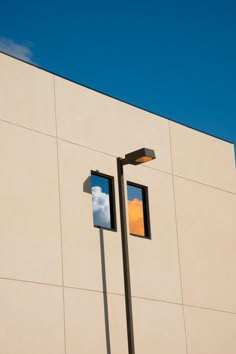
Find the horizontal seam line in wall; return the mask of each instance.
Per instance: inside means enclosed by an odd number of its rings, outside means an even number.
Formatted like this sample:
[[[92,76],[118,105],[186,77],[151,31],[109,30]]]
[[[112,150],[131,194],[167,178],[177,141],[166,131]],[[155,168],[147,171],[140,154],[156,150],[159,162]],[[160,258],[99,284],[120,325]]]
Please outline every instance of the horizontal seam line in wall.
[[[0,122],[1,121],[8,124],[21,128],[37,133],[59,140],[59,141],[63,141],[68,143],[74,145],[84,148],[100,153],[104,154],[104,155],[112,157],[117,158],[118,156],[108,153],[105,152],[91,147],[74,142],[65,139],[59,138],[56,134],[55,136],[45,133],[39,131],[32,128],[31,128],[17,124],[13,122],[8,121],[4,119],[0,118]],[[157,171],[171,175],[172,175],[172,173],[159,169],[148,166],[143,166],[141,167],[150,168]]]
[[[18,282],[34,284],[41,285],[43,285],[57,287],[63,287],[62,285],[58,284],[46,283],[34,281],[21,279],[12,278],[0,276],[0,280],[14,281]]]
[[[100,153],[101,153],[107,156],[117,158],[120,157],[112,154],[110,154],[105,152],[94,148],[90,147],[77,143],[69,141],[64,139],[58,138],[58,140],[69,143],[70,144],[77,146],[94,151]],[[172,173],[159,169],[148,166],[142,165],[144,166],[139,166],[145,168],[149,168],[155,171],[161,172],[170,175],[172,175]]]
[[[236,192],[234,192],[227,190],[211,185],[201,182],[194,180],[191,179],[183,176],[173,174],[173,177],[181,178],[182,179],[195,183],[208,187],[212,189],[214,189],[228,193],[235,195],[236,195]]]
[[[0,118],[0,123],[1,121],[8,124],[9,124],[37,133],[50,137],[54,139],[58,139],[58,140],[66,142],[70,144],[88,149],[93,151],[98,152],[111,157],[117,158],[118,156],[107,153],[90,147],[73,142],[63,139],[59,138],[55,136],[38,131],[34,129],[30,128],[11,122],[5,120]],[[234,192],[227,190],[211,185],[195,180],[179,175],[159,169],[143,165],[145,166],[139,166],[141,167],[150,169],[176,177],[180,178],[211,188],[235,195],[236,195],[236,192]]]
[[[42,132],[39,131],[32,128],[31,128],[17,124],[13,122],[8,121],[4,119],[0,118],[0,122],[3,122],[17,127],[27,130],[44,135],[55,139],[57,138],[56,134],[55,136]]]
[[[228,190],[222,189],[218,187],[206,184],[196,180],[193,180],[189,178],[178,175],[176,175],[173,173],[169,172],[159,169],[149,166],[148,166],[142,165],[144,166],[139,166],[141,167],[151,169],[155,171],[156,171],[167,174],[171,176],[181,178],[198,184],[206,186],[210,188],[216,189],[221,191],[235,195],[236,195],[236,192],[233,192]],[[104,154],[105,155],[112,157],[117,158],[118,156],[107,153],[84,145],[69,141],[64,139],[58,138],[58,140],[77,146],[87,149]]]
[[[86,288],[82,288],[73,286],[69,286],[60,284],[47,283],[35,281],[22,279],[12,278],[0,276],[0,280],[14,281],[19,282],[33,284],[40,285],[51,286],[61,288],[65,288],[79,290],[86,291],[97,292],[102,294],[105,292],[101,290],[99,290]],[[124,294],[111,292],[106,292],[109,294],[124,296]]]
[[[189,307],[206,310],[218,312],[222,313],[226,313],[236,315],[236,312],[230,311],[211,308],[193,305],[188,304],[184,304],[176,302],[167,301],[158,299],[149,298],[138,296],[132,296],[133,299],[141,299],[149,301],[153,301],[158,302],[170,304],[182,306]],[[59,285],[55,284],[38,282],[35,281],[25,280],[13,278],[0,277],[0,280],[4,280],[20,282],[25,283],[41,285],[50,286],[61,288],[63,288],[63,285]],[[84,291],[96,292],[97,293],[104,294],[104,291],[96,290],[92,289],[82,288],[70,286],[64,286],[64,288],[77,290]],[[124,297],[124,294],[112,292],[106,292],[107,294],[119,296]]]
[[[198,309],[207,310],[217,312],[231,314],[236,315],[236,312],[224,310],[220,310],[218,309],[205,307],[193,305],[188,304],[184,304],[185,307],[190,307]]]

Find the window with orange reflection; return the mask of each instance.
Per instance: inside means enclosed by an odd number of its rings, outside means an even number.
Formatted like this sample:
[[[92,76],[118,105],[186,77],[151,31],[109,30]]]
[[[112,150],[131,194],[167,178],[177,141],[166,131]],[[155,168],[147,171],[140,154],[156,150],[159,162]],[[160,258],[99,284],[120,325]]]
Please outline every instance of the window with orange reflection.
[[[128,206],[129,230],[131,235],[150,238],[150,225],[149,221],[148,202],[148,192],[146,187],[136,184],[129,182],[127,184]]]

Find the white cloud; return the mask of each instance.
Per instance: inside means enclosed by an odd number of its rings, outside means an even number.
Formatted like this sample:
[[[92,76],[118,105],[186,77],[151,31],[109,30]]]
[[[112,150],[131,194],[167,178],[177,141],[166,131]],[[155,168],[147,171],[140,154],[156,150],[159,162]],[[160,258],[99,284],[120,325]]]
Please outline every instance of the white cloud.
[[[13,40],[2,37],[0,37],[0,51],[7,53],[16,57],[32,63],[32,57],[33,55],[31,49],[29,48],[25,45],[18,44],[13,41]]]
[[[93,186],[95,187],[92,187],[92,199],[93,211],[94,223],[95,225],[108,228],[111,227],[110,216],[109,195],[105,193],[103,193],[101,187],[97,186]]]

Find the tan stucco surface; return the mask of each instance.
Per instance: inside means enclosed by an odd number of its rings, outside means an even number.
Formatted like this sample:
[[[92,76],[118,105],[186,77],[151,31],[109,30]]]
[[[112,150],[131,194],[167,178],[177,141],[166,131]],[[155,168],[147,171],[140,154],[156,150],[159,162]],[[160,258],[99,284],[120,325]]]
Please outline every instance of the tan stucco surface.
[[[236,268],[235,264],[236,236],[236,195],[176,177],[175,178],[176,204],[181,266],[182,272],[182,280],[184,303],[197,306],[235,312],[236,314]]]
[[[236,342],[236,318],[235,313],[229,313],[198,308],[185,307],[185,313],[187,333],[188,351],[192,354],[205,354],[209,353],[220,354],[224,353],[231,354],[235,354]]]
[[[234,149],[232,144],[186,127],[81,86],[0,53],[0,159],[1,163],[0,184],[0,353],[7,354],[124,354],[128,353],[127,346],[118,193],[116,171],[116,157],[142,147],[154,148],[157,159],[142,166],[125,166],[125,180],[148,186],[152,240],[129,236],[130,265],[136,354],[236,354],[236,187]],[[117,225],[117,231],[101,230],[93,226],[92,201],[89,179],[92,169],[114,177]],[[130,138],[135,131],[135,139]]]
[[[170,128],[173,163],[173,174],[179,176],[224,190],[236,193],[236,175],[234,149],[234,145],[211,136],[199,132],[195,130],[173,122],[170,122]]]
[[[62,288],[55,286],[29,283],[22,281],[16,281],[0,279],[0,319],[1,323],[0,330],[0,352],[6,354],[17,354],[21,353],[28,354],[50,354],[54,353],[60,354],[64,354],[63,314],[63,303]]]
[[[128,151],[132,151],[148,145],[152,149],[158,151],[158,159],[149,163],[151,167],[170,172],[172,172],[169,135],[169,125],[167,120],[129,105],[100,94],[94,91],[59,78],[55,77],[56,106],[58,127],[58,136],[62,139],[117,156],[122,156]],[[163,145],[163,150],[158,148]]]
[[[55,136],[56,135],[55,114],[54,94],[53,75],[47,73],[32,66],[23,63],[0,53],[0,76],[1,80],[0,91],[0,105],[1,109],[0,114],[0,119],[44,133]]]
[[[0,276],[10,278],[62,285],[61,262],[60,217],[58,191],[57,160],[56,139],[4,122],[0,122],[0,159],[1,163],[0,204]]]

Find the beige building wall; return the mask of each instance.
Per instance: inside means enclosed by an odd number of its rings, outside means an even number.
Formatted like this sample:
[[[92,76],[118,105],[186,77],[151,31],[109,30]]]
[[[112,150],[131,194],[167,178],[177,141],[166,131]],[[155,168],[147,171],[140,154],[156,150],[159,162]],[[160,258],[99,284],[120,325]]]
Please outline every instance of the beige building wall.
[[[152,240],[129,236],[129,245],[136,354],[236,354],[236,175],[233,144],[229,143],[132,106],[0,53],[0,159],[1,163],[0,186],[0,354],[127,354],[126,326],[116,166],[116,157],[145,146],[155,150],[157,159],[142,166],[125,166],[125,176],[127,180],[148,186]],[[116,233],[108,230],[101,231],[93,226],[92,197],[84,188],[92,169],[115,177],[116,210],[118,223]]]

